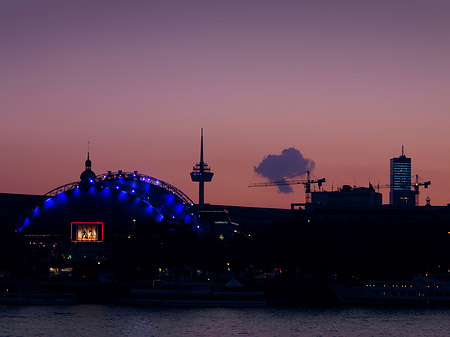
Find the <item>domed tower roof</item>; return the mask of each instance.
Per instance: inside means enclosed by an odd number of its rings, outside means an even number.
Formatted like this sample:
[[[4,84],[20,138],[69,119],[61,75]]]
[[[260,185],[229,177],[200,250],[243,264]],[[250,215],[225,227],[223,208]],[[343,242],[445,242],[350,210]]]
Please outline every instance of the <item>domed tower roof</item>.
[[[91,161],[89,157],[89,151],[88,153],[87,159],[85,162],[85,171],[82,172],[80,176],[80,179],[82,184],[86,183],[87,184],[92,183],[95,181],[96,175],[91,169],[92,162]]]

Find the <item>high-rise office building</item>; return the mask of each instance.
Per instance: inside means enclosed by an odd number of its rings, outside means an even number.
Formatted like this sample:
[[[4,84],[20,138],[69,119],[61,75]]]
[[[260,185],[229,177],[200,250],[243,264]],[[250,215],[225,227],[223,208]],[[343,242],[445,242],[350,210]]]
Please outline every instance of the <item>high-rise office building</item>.
[[[411,188],[411,158],[407,158],[404,153],[404,149],[402,145],[402,155],[399,157],[390,159],[390,192],[389,197],[391,205],[400,206],[414,206],[415,202],[414,193]]]

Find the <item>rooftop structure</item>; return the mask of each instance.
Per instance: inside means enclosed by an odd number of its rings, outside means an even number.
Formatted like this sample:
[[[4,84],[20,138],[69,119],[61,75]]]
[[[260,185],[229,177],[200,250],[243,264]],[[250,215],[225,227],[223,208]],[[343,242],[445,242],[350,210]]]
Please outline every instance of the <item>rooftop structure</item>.
[[[339,207],[367,207],[382,206],[382,194],[375,192],[375,190],[370,183],[368,187],[352,187],[348,185],[343,185],[339,191],[334,191],[330,192],[326,191],[312,192],[312,204],[320,206]]]

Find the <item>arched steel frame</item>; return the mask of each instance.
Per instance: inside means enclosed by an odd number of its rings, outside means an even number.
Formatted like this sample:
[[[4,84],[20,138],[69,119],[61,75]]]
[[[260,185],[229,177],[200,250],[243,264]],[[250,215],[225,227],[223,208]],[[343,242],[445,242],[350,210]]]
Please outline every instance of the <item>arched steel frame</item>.
[[[114,172],[108,171],[107,173],[101,174],[96,176],[95,181],[91,182],[103,186],[107,186],[111,184],[118,186],[120,190],[128,192],[132,190],[131,186],[115,183],[120,181],[121,179],[129,181],[140,181],[154,185],[164,189],[168,192],[176,196],[181,199],[183,204],[187,204],[193,206],[194,202],[183,192],[172,185],[166,182],[151,176],[141,174],[136,171],[132,172],[124,172],[120,171]],[[80,182],[72,182],[58,187],[46,193],[45,196],[50,197],[56,196],[57,194],[78,188],[80,186]],[[140,195],[136,192],[136,196],[147,197],[146,195]]]
[[[144,202],[152,206],[157,212],[161,213],[168,219],[172,218],[175,219],[175,216],[161,204],[157,205],[152,204],[151,200],[151,196],[138,189],[134,189],[132,186],[122,183],[121,180],[128,181],[138,181],[150,184],[158,187],[179,198],[180,202],[185,207],[185,213],[195,217],[193,217],[195,227],[199,229],[197,223],[198,219],[194,211],[194,202],[184,193],[172,185],[159,179],[146,175],[140,174],[136,171],[132,172],[124,172],[120,170],[116,172],[107,171],[109,172],[102,174],[96,176],[95,180],[89,181],[90,185],[95,186],[111,188],[127,193],[139,198]],[[71,182],[51,190],[44,195],[49,198],[52,198],[63,192],[70,191],[81,187],[81,182]],[[28,216],[24,221],[20,221],[15,232],[22,230],[26,226],[29,221]]]

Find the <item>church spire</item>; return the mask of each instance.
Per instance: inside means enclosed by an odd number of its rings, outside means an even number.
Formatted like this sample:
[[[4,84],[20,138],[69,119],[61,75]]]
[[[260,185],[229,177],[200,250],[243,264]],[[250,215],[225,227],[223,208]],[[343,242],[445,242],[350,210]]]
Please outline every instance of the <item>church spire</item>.
[[[90,143],[88,140],[87,159],[85,162],[85,169],[86,171],[90,171],[91,170],[92,162],[90,160]]]
[[[88,141],[88,146],[87,159],[85,162],[85,170],[81,173],[80,178],[82,186],[83,185],[90,185],[95,183],[96,176],[94,172],[92,170],[92,163],[90,159],[89,145]]]
[[[85,169],[90,171],[91,169],[92,163],[90,159],[90,155],[88,151],[87,156],[87,160],[85,162]]]

